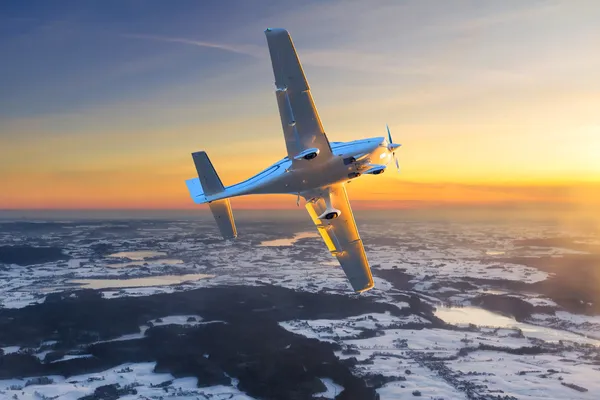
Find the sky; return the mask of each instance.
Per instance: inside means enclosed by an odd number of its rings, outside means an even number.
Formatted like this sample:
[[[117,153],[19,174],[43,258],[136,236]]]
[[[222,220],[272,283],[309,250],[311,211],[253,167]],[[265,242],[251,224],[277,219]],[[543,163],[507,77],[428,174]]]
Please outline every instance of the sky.
[[[386,123],[402,147],[398,152],[403,171],[359,178],[347,187],[354,208],[520,207],[600,211],[600,4],[593,0],[467,1],[354,1],[350,0],[292,1],[150,1],[7,1],[0,4],[0,209],[73,209],[102,208],[177,209],[194,208],[183,181],[196,175],[190,152],[206,150],[225,185],[245,179],[286,155],[274,92],[273,77],[263,29],[282,26],[291,32],[329,141],[344,141],[384,135]],[[232,200],[234,208],[296,208],[293,196],[251,196]]]

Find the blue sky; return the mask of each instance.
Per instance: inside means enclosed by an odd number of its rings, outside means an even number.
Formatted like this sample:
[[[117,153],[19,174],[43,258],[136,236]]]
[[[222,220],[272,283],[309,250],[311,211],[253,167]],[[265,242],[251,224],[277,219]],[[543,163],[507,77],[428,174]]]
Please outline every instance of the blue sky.
[[[548,31],[531,32],[524,22],[531,18],[550,16],[562,3],[549,1],[468,1],[454,2],[424,1],[418,2],[388,1],[365,2],[347,1],[179,1],[175,2],[155,1],[16,1],[1,3],[0,51],[7,56],[0,65],[0,112],[3,117],[19,117],[63,112],[116,102],[145,99],[173,88],[221,78],[230,70],[233,76],[222,88],[254,92],[258,86],[247,81],[263,82],[270,72],[255,60],[267,57],[262,30],[268,26],[284,26],[292,32],[296,45],[312,56],[304,63],[313,64],[312,78],[319,79],[320,71],[344,83],[353,78],[365,86],[379,81],[379,72],[396,76],[390,86],[397,87],[399,74],[406,85],[415,85],[421,80],[442,79],[444,64],[473,62],[472,69],[483,68],[502,70],[508,52],[511,58],[527,59],[546,50],[527,48],[533,45],[549,46],[565,34],[556,30],[556,37],[548,37]],[[496,45],[465,54],[466,58],[458,61],[461,41],[467,46],[474,40],[469,33],[480,28],[486,29],[485,35]],[[585,2],[580,2],[583,11],[576,16],[582,24],[588,21],[590,34],[598,31],[591,25],[598,14],[584,14]],[[242,50],[238,53],[217,48],[194,46],[193,41],[226,45]],[[192,94],[195,99],[216,95],[211,89]],[[568,39],[577,32],[570,32],[559,45],[569,46]],[[331,74],[328,69],[343,67],[342,73]],[[378,71],[377,76],[365,75],[365,69]],[[238,67],[241,63],[247,67],[246,73]],[[579,27],[581,35],[585,36],[585,27]],[[469,76],[454,76],[460,80]],[[246,81],[241,86],[238,79]]]
[[[4,2],[1,7],[5,8],[2,13],[0,51],[9,55],[0,66],[2,84],[1,111],[3,116],[25,116],[59,112],[111,102],[144,98],[165,87],[181,84],[198,77],[210,78],[236,55],[222,51],[199,51],[195,48],[127,37],[131,33],[196,38],[224,41],[224,26],[235,26],[243,22],[244,18],[252,18],[252,8],[245,7],[243,1],[224,7],[220,1],[183,1],[174,7],[173,3],[160,1],[137,2],[110,1],[104,2],[82,2],[78,1],[42,2]],[[239,9],[241,13],[230,13],[230,7]],[[261,38],[258,33],[254,41],[258,42]]]
[[[145,196],[145,191],[125,182],[150,182],[148,175],[159,174],[167,181],[184,179],[194,174],[189,152],[206,148],[227,183],[243,178],[283,156],[284,147],[273,89],[273,78],[263,31],[267,27],[286,27],[292,34],[326,130],[333,141],[384,135],[386,122],[403,145],[403,176],[381,178],[389,184],[404,182],[506,182],[600,180],[600,112],[600,4],[594,0],[413,1],[237,1],[8,1],[0,3],[0,170],[13,194],[9,202],[28,196],[21,182],[28,179],[61,182],[65,199],[91,179],[90,196],[96,198],[101,191],[128,190]],[[125,177],[117,189],[111,186],[117,172]],[[173,190],[173,198],[183,195]]]

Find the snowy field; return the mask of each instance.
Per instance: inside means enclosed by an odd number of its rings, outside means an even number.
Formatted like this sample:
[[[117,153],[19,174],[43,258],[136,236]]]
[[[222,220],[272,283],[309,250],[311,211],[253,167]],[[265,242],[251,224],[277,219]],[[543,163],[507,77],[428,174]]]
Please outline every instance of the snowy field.
[[[382,376],[390,379],[377,390],[382,399],[424,398],[435,399],[490,398],[495,395],[526,399],[597,399],[600,395],[600,316],[579,314],[563,309],[554,300],[539,293],[516,291],[506,284],[494,286],[494,281],[533,285],[553,278],[553,273],[524,265],[502,261],[514,257],[559,257],[588,254],[570,247],[521,245],[521,241],[560,237],[574,238],[572,243],[591,246],[600,243],[596,235],[582,236],[548,225],[530,226],[449,224],[417,222],[390,222],[384,225],[366,222],[359,226],[375,276],[376,289],[362,295],[378,302],[395,305],[405,316],[377,313],[332,320],[293,320],[279,323],[281,327],[293,333],[343,346],[336,354],[340,359],[356,358],[354,373],[358,376]],[[134,227],[128,222],[65,223],[49,225],[43,222],[16,227],[0,221],[0,244],[57,247],[70,258],[24,265],[0,264],[0,308],[18,309],[44,301],[48,295],[84,288],[100,289],[104,298],[139,297],[208,287],[273,285],[306,292],[354,296],[343,273],[307,221],[283,227],[275,225],[249,225],[239,228],[240,237],[234,242],[220,241],[212,221],[135,222]],[[230,385],[199,388],[196,379],[153,373],[154,363],[130,363],[95,374],[68,377],[51,376],[52,384],[37,384],[28,378],[0,381],[0,398],[9,398],[18,393],[21,400],[42,398],[73,399],[93,393],[97,387],[110,384],[137,391],[120,398],[176,398],[250,399],[237,389],[234,377]],[[525,322],[474,306],[470,302],[482,295],[515,297],[537,308]],[[430,320],[411,312],[405,296],[416,296],[423,302],[438,309],[436,317],[463,330],[428,328]],[[197,315],[171,315],[147,323],[197,326],[221,321],[206,321]],[[321,379],[327,390],[318,396],[332,399],[344,389],[328,377]],[[409,276],[401,289],[393,279],[383,279],[378,271],[393,273],[396,269]],[[136,332],[113,340],[136,340],[144,337],[149,324],[144,325]],[[44,346],[32,350],[42,361],[48,350]],[[544,352],[524,355],[523,348],[542,347]],[[22,351],[19,346],[4,346],[4,355]],[[378,334],[359,339],[355,338],[368,330]],[[426,328],[415,330],[404,327],[422,323]],[[463,308],[443,308],[449,302]],[[64,357],[85,357],[85,354],[69,354]]]
[[[341,352],[337,355],[342,358],[355,357],[358,361],[357,374],[379,374],[402,379],[387,384],[378,390],[382,399],[410,398],[413,391],[419,391],[425,398],[466,399],[465,393],[456,389],[471,384],[480,396],[500,394],[529,399],[596,399],[600,389],[600,370],[593,360],[584,361],[591,353],[600,357],[599,343],[590,345],[573,343],[568,349],[561,346],[552,346],[553,354],[521,355],[510,354],[504,351],[476,350],[459,356],[461,349],[477,346],[481,343],[490,347],[516,349],[539,345],[542,340],[524,332],[525,337],[518,337],[514,329],[489,329],[477,332],[452,331],[441,329],[408,330],[404,329],[384,329],[384,334],[376,337],[356,340],[343,338],[353,333],[352,329],[357,325],[379,329],[393,323],[401,323],[405,320],[385,315],[366,315],[362,317],[343,320],[319,321],[292,321],[280,324],[294,333],[326,341],[334,340],[354,352]],[[576,385],[588,390],[581,393],[562,383]],[[334,327],[332,332],[325,327]],[[439,360],[444,360],[442,367]]]
[[[28,266],[11,265],[0,271],[0,305],[12,308],[43,301],[45,294],[81,287],[104,289],[119,288],[118,296],[145,294],[144,287],[151,287],[157,292],[221,285],[253,285],[266,283],[313,292],[326,291],[345,293],[349,286],[335,259],[329,254],[317,234],[302,230],[287,233],[241,232],[235,243],[221,241],[210,220],[202,223],[178,222],[142,225],[124,239],[113,231],[127,226],[121,224],[77,225],[69,229],[43,231],[44,223],[38,222],[42,231],[32,238],[31,232],[0,232],[0,243],[7,245],[29,244],[61,247],[73,259]],[[403,268],[413,276],[416,289],[429,292],[449,290],[442,288],[431,289],[433,283],[456,281],[462,278],[502,279],[523,282],[537,282],[547,278],[549,274],[526,266],[509,264],[495,265],[494,258],[514,254],[553,255],[570,253],[569,249],[520,249],[511,244],[514,239],[537,238],[541,232],[528,228],[513,228],[500,232],[484,225],[475,232],[465,227],[430,226],[426,223],[411,223],[408,229],[400,224],[389,223],[386,229],[370,230],[371,224],[361,224],[361,231],[371,264],[380,269]],[[376,278],[377,290],[367,294],[381,296],[392,287],[384,280]],[[461,302],[469,297],[459,291],[454,299]],[[502,250],[502,255],[488,255],[489,249]],[[551,234],[565,234],[559,231]]]
[[[170,374],[160,374],[154,373],[155,363],[139,363],[137,364],[126,364],[97,373],[75,376],[66,379],[60,376],[49,376],[47,381],[42,381],[43,384],[37,384],[35,379],[22,379],[0,380],[0,395],[7,399],[17,395],[19,400],[36,400],[45,399],[76,400],[86,395],[92,395],[97,387],[116,384],[125,392],[129,392],[118,397],[122,400],[147,399],[166,399],[195,400],[199,398],[208,398],[216,400],[251,400],[252,398],[237,390],[234,378],[231,386],[217,386],[198,388],[197,378],[175,378]]]

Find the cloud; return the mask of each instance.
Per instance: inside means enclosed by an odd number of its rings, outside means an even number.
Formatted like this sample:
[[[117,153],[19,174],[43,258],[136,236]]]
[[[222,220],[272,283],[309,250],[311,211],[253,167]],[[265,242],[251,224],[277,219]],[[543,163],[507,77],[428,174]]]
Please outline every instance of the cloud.
[[[299,50],[298,53],[302,63],[308,65],[363,72],[371,74],[376,73],[380,73],[396,75],[409,75],[432,76],[442,73],[447,73],[447,71],[441,67],[428,63],[423,60],[400,59],[385,53],[378,53],[353,50],[333,49],[324,49],[322,50]]]
[[[167,37],[154,35],[136,34],[123,34],[122,37],[134,39],[150,40],[164,42],[177,43],[195,46],[205,48],[217,49],[233,53],[246,55],[257,58],[261,58],[264,51],[264,47],[253,45],[236,45],[189,39],[185,38]]]
[[[533,2],[527,3],[519,3],[505,8],[506,5],[495,8],[491,8],[486,12],[480,15],[475,16],[472,14],[467,17],[462,16],[454,20],[450,18],[438,24],[429,26],[428,29],[433,33],[454,34],[471,33],[488,29],[495,27],[499,25],[512,24],[525,21],[527,22],[539,20],[550,17],[560,12],[563,8],[560,2],[543,1],[538,3]]]
[[[303,65],[340,69],[351,71],[399,75],[433,75],[442,71],[433,65],[420,60],[411,61],[392,59],[387,54],[371,53],[362,51],[331,48],[323,49],[299,49],[299,56]],[[261,46],[250,44],[230,44],[177,37],[167,37],[154,35],[136,34],[123,34],[122,37],[134,39],[139,39],[181,44],[205,48],[219,49],[228,52],[250,56],[257,59],[268,59],[267,45]]]

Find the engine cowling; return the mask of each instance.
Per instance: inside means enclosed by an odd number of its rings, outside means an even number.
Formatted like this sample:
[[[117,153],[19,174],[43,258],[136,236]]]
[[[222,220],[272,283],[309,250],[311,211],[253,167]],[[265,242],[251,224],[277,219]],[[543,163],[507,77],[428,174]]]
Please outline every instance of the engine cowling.
[[[382,173],[385,171],[386,167],[385,165],[371,165],[367,170],[363,171],[363,174],[370,174],[377,175]]]
[[[301,152],[295,156],[294,157],[295,160],[300,160],[302,159],[307,160],[311,160],[317,157],[320,151],[318,148],[310,148]]]
[[[331,220],[337,218],[341,215],[341,211],[337,209],[331,208],[329,208],[324,211],[318,218],[322,220]]]

